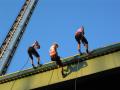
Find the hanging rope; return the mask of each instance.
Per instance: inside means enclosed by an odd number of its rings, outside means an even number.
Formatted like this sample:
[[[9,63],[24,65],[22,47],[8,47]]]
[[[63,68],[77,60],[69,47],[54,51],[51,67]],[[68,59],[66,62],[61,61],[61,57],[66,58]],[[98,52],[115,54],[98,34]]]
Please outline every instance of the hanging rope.
[[[53,70],[49,80],[47,86],[49,85],[52,79],[53,74],[54,70]],[[46,88],[45,90],[47,90]]]
[[[27,64],[29,60],[29,56],[28,59],[25,64],[24,64],[20,70],[20,71],[23,70],[24,68]],[[9,90],[13,90],[13,88],[16,82],[16,81],[15,79],[12,85],[11,84],[11,89]],[[17,74],[19,75],[20,72]]]
[[[75,90],[77,90],[77,73],[79,72],[76,73],[75,84]],[[79,68],[79,61],[78,59],[76,71],[78,71]]]

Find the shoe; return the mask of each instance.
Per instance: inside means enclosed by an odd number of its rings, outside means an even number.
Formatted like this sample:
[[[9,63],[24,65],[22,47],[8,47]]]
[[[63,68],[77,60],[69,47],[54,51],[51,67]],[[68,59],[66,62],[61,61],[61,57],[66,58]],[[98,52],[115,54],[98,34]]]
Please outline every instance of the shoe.
[[[81,53],[78,54],[83,55],[82,51]]]
[[[86,52],[86,55],[91,55],[91,52]]]
[[[33,63],[32,65],[35,70],[36,68],[34,64]]]
[[[38,62],[38,66],[40,63],[41,62]]]
[[[80,49],[78,51],[80,55],[84,55],[83,54]]]
[[[63,70],[62,72],[61,70],[62,76],[64,78],[68,75],[66,74],[65,74]]]
[[[43,64],[38,64],[39,67],[43,66],[41,65]]]

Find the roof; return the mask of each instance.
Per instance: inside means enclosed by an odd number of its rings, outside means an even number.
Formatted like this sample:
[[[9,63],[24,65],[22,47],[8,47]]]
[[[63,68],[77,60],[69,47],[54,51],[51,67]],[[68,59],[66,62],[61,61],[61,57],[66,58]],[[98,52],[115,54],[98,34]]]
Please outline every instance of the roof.
[[[93,50],[90,55],[82,54],[84,55],[79,55],[79,54],[65,58],[61,59],[63,63],[65,66],[71,64],[77,63],[79,60],[79,62],[87,60],[91,60],[89,59],[93,58],[109,54],[113,52],[115,52],[120,51],[120,43],[115,43],[117,44],[114,44],[100,48]],[[0,84],[3,83],[4,83],[18,79],[33,75],[35,74],[44,72],[55,69],[55,68],[59,68],[58,67],[55,62],[51,62],[46,64],[45,64],[41,67],[37,67],[36,69],[30,68],[22,71],[18,71],[14,73],[2,76],[0,76]]]

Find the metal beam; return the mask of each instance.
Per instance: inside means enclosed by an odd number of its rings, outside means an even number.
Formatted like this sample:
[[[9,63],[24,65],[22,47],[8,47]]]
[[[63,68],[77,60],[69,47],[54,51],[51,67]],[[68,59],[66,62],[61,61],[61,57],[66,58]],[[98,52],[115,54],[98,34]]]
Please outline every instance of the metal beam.
[[[31,16],[34,10],[34,8],[35,8],[38,1],[39,0],[26,0],[16,19],[13,24],[6,37],[0,48],[0,75],[4,75],[6,73],[12,59],[12,56],[13,58],[15,52],[22,37],[25,31]]]
[[[89,75],[96,74],[102,72],[106,72],[109,70],[115,70],[113,69],[119,70],[115,68],[120,68],[120,59],[119,61],[120,55],[120,43],[117,44],[101,48],[94,50],[93,54],[90,56],[94,56],[93,57],[89,57],[85,55],[83,56],[77,55],[62,59],[63,63],[65,64],[64,68],[64,72],[65,76],[64,77],[61,73],[61,68],[57,67],[57,65],[53,62],[46,64],[41,67],[37,67],[37,69],[30,68],[30,69],[25,70],[16,72],[12,74],[3,76],[0,77],[0,88],[6,90],[8,90],[13,86],[12,90],[30,90],[34,89],[39,88],[42,90],[41,88],[45,86],[46,87],[54,84],[66,82],[66,81],[78,79]],[[82,57],[84,61],[81,61]]]

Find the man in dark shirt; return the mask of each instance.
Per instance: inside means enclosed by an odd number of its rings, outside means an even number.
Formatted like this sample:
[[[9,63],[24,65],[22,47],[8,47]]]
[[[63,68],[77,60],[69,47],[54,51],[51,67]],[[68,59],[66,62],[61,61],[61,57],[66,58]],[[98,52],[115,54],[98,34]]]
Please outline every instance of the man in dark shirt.
[[[40,45],[39,45],[38,41],[35,41],[33,45],[28,48],[28,54],[31,60],[31,63],[34,69],[35,67],[33,60],[33,54],[37,59],[39,67],[40,65],[41,67],[40,60],[40,56],[37,51],[37,49],[40,49]]]

